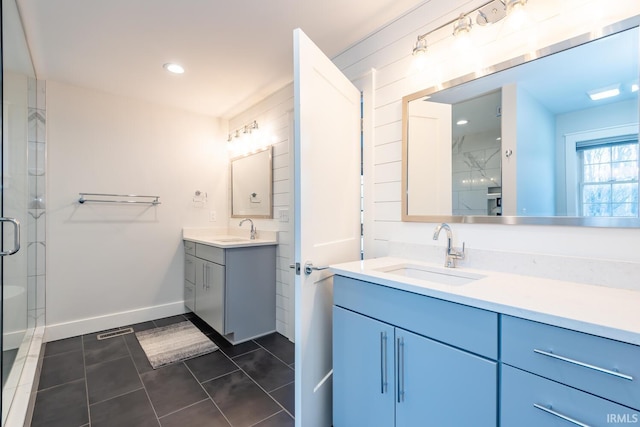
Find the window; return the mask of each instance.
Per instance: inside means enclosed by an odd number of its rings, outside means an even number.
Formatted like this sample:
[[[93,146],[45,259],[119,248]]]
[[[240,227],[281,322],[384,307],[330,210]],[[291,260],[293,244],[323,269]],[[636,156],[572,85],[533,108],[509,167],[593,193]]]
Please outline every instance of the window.
[[[602,140],[581,141],[576,144],[580,174],[579,190],[581,215],[586,216],[625,217],[638,217],[639,187],[638,183],[639,171],[639,150],[637,137],[633,135],[624,137],[607,138]]]

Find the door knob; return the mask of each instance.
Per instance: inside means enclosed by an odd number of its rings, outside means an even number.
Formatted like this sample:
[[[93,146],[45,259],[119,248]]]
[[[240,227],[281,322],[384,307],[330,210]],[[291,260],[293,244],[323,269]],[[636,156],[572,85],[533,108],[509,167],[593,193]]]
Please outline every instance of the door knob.
[[[312,264],[312,262],[308,261],[304,264],[304,271],[306,275],[310,275],[311,274],[313,270],[324,270],[329,268],[329,266],[323,266],[317,267]]]

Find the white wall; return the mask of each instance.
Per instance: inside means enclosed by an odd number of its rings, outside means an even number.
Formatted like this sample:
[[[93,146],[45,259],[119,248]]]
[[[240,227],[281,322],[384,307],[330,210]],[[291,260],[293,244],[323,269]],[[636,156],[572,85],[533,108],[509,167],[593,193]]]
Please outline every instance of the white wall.
[[[288,265],[294,262],[293,253],[293,214],[291,170],[293,151],[292,131],[293,91],[293,85],[290,84],[230,120],[229,125],[229,132],[257,120],[262,137],[273,140],[273,219],[253,219],[258,231],[263,230],[278,231],[278,236],[276,282],[277,289],[276,302],[276,330],[291,340],[294,340],[293,305],[294,280],[293,271]],[[235,218],[229,218],[229,228],[238,227],[239,219]],[[288,217],[280,219],[281,215]]]
[[[621,20],[640,13],[640,3],[635,0],[623,0],[612,2],[603,0],[579,1],[535,0],[526,4],[537,23],[536,27],[514,34],[503,24],[488,28],[474,27],[472,35],[477,45],[469,55],[460,54],[452,48],[452,38],[448,27],[430,37],[430,62],[422,72],[413,68],[411,52],[417,36],[453,19],[459,14],[481,5],[484,1],[458,1],[456,8],[447,0],[432,0],[405,16],[400,18],[334,58],[334,62],[354,81],[372,68],[376,69],[373,121],[373,135],[367,140],[373,147],[373,174],[365,178],[365,186],[374,188],[374,208],[365,215],[373,215],[373,231],[365,230],[373,250],[366,253],[367,257],[388,255],[395,242],[425,246],[445,244],[431,240],[434,224],[407,223],[400,220],[400,214],[401,146],[401,97],[416,91],[471,72],[483,64],[493,64]],[[590,258],[631,262],[636,274],[640,269],[640,230],[544,226],[520,226],[457,224],[453,227],[457,243],[464,240],[471,255],[479,249],[510,253],[516,252]]]
[[[555,123],[553,114],[549,111],[527,91],[518,86],[517,95],[517,172],[517,215],[530,216],[555,216],[555,211]]]
[[[52,340],[183,312],[183,250],[181,238],[182,227],[226,226],[227,210],[228,165],[225,131],[217,119],[50,81],[47,85],[48,188],[47,259],[47,339]],[[157,206],[77,203],[79,192],[159,195],[161,204]],[[208,204],[205,208],[195,208],[192,199],[195,189],[209,193]],[[215,210],[221,223],[209,222],[209,210]]]

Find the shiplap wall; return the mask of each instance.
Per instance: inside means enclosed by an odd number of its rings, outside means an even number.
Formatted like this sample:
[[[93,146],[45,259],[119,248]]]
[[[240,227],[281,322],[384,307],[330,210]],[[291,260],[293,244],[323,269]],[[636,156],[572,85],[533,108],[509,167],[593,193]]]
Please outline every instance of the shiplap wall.
[[[276,302],[276,323],[277,331],[292,340],[294,336],[293,307],[293,293],[294,281],[293,270],[288,267],[293,261],[293,213],[291,171],[289,167],[293,151],[292,133],[293,85],[290,84],[248,109],[229,120],[229,130],[237,129],[256,119],[261,132],[269,138],[273,138],[273,219],[254,219],[258,232],[261,230],[278,231],[276,282],[277,289]],[[235,218],[229,218],[229,228],[238,227],[239,220]],[[280,219],[281,210],[287,212],[289,220],[285,221]]]
[[[365,246],[370,248],[365,257],[388,256],[392,242],[441,246],[443,242],[432,242],[433,224],[401,222],[401,100],[403,96],[474,71],[478,69],[605,26],[639,14],[640,2],[633,0],[608,1],[604,0],[582,1],[530,0],[527,5],[532,25],[516,32],[503,22],[491,27],[474,27],[471,34],[475,44],[472,51],[462,53],[455,50],[449,26],[428,37],[430,61],[422,71],[414,67],[411,52],[417,35],[427,32],[484,3],[480,1],[464,1],[432,0],[388,25],[334,58],[335,62],[351,80],[356,80],[375,68],[374,91],[369,97],[375,103],[370,113],[365,104],[365,130],[371,128],[370,134],[365,134],[365,194],[370,190],[373,199],[365,213]],[[579,227],[519,226],[456,224],[454,228],[456,241],[466,241],[470,254],[475,249],[606,259],[640,263],[640,230],[583,228]],[[367,167],[373,171],[367,175]],[[372,153],[367,160],[366,152]]]

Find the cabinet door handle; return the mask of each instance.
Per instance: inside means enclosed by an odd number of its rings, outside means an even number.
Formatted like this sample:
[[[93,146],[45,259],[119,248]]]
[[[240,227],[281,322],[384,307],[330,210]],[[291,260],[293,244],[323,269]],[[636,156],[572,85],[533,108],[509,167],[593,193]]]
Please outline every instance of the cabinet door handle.
[[[590,369],[603,373],[615,376],[626,380],[633,381],[633,377],[632,376],[604,368],[579,361],[549,352],[537,349],[533,349],[535,353],[549,357],[566,362]]]
[[[542,405],[534,403],[534,407],[545,412],[554,416],[562,419],[575,425],[583,427],[592,427],[589,425],[581,422],[575,419],[556,411],[552,410],[550,407],[548,408]]]
[[[381,394],[385,394],[388,386],[387,369],[387,335],[385,331],[380,333],[381,357]]]
[[[202,287],[203,285],[203,290],[205,289],[206,279],[206,264],[204,264],[202,265],[203,269],[203,280]]]
[[[398,371],[397,373],[398,379],[398,387],[397,402],[400,403],[404,401],[405,396],[405,392],[404,387],[405,387],[404,380],[404,342],[403,337],[399,337],[401,338],[397,338],[397,355],[398,363],[397,367]]]

